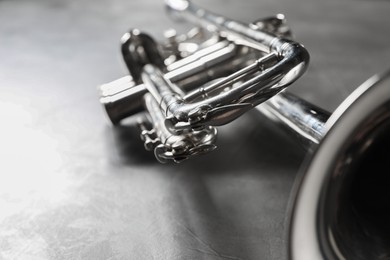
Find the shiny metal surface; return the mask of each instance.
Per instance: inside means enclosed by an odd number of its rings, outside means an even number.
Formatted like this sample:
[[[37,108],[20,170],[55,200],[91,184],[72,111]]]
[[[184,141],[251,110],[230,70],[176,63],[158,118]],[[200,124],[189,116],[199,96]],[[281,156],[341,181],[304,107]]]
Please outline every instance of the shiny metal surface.
[[[232,121],[257,104],[257,110],[294,134],[311,153],[314,149],[317,155],[331,143],[332,152],[326,151],[324,158],[314,156],[302,181],[293,209],[290,237],[290,258],[295,259],[381,259],[390,257],[388,248],[390,241],[388,234],[386,198],[389,194],[383,191],[377,193],[377,189],[385,189],[390,183],[384,172],[385,163],[390,157],[385,155],[389,141],[390,89],[390,73],[373,77],[352,93],[333,114],[287,92],[281,91],[304,72],[310,58],[303,46],[261,29],[269,28],[278,30],[285,21],[276,17],[256,22],[248,26],[211,13],[194,5],[188,0],[168,0],[167,7],[176,15],[200,24],[210,31],[218,33],[224,43],[230,41],[236,45],[242,44],[265,53],[261,58],[222,79],[194,89],[187,94],[179,86],[175,85],[163,74],[166,69],[158,58],[158,46],[150,37],[137,31],[125,39],[134,47],[126,54],[130,57],[125,59],[134,82],[144,85],[150,94],[146,94],[146,99],[150,104],[146,106],[148,114],[154,119],[153,113],[159,114],[158,124],[154,123],[151,130],[159,146],[155,145],[149,136],[143,138],[146,146],[151,145],[158,160],[163,163],[170,159],[178,162],[191,156],[190,151],[194,148],[195,154],[208,152],[215,149],[216,129],[210,128],[200,139],[194,136],[205,127],[220,126]],[[197,60],[190,55],[184,63],[193,72],[192,61]],[[208,57],[208,61],[214,62],[213,51],[206,51],[204,57]],[[341,125],[344,132],[337,135],[333,133]],[[180,142],[173,141],[175,148],[167,141],[171,138]],[[185,136],[196,141],[183,142]],[[143,36],[153,43],[143,43]],[[362,195],[363,189],[367,189],[369,194]],[[287,27],[286,34],[290,36],[291,32]],[[367,172],[371,170],[376,171],[375,175]],[[148,108],[152,103],[155,109]],[[242,84],[234,88],[235,83]],[[253,77],[247,78],[254,73]]]
[[[169,131],[165,125],[165,116],[162,112],[159,105],[151,94],[147,93],[144,97],[145,108],[152,124],[150,130],[148,130],[144,120],[140,121],[142,131],[141,134],[141,138],[144,142],[146,150],[150,151],[154,151],[156,157],[159,162],[164,163],[171,161],[179,162],[188,158],[189,156],[198,155],[210,152],[216,148],[215,144],[217,136],[217,130],[213,127],[209,126],[197,131],[192,131],[188,133],[180,135],[174,135]],[[152,70],[152,75],[157,76],[156,72]]]
[[[189,20],[215,35],[201,44],[189,43],[196,46],[196,50],[191,54],[192,45],[180,49],[179,44],[186,44],[178,41],[176,36],[170,36],[168,46],[159,44],[153,38],[137,29],[132,29],[122,37],[122,55],[131,75],[131,81],[125,90],[120,84],[119,93],[112,90],[118,81],[101,86],[101,100],[112,122],[116,123],[125,117],[139,111],[134,109],[134,103],[139,107],[142,88],[141,83],[160,106],[161,112],[166,117],[164,125],[151,123],[155,141],[150,142],[150,136],[146,138],[148,147],[153,146],[157,159],[161,162],[167,162],[168,158],[175,162],[179,162],[193,155],[202,154],[215,149],[215,145],[209,143],[209,137],[204,145],[195,145],[198,152],[193,152],[194,145],[176,143],[175,148],[165,142],[165,135],[159,136],[163,132],[153,127],[162,125],[173,136],[180,139],[193,135],[205,128],[224,125],[233,121],[254,107],[285,89],[303,74],[309,64],[309,54],[302,45],[284,37],[290,37],[291,33],[282,15],[257,21],[251,24],[245,24],[217,15],[194,4],[188,0],[170,0],[165,2],[170,14]],[[240,48],[255,54],[255,61],[250,61],[242,52],[238,52],[243,63],[249,64],[234,71],[239,65],[232,61],[229,70],[235,72],[229,75],[226,71],[226,77],[220,79],[209,69],[218,64],[225,63],[227,55],[232,55]],[[185,92],[172,74],[182,78],[195,77],[202,77],[206,72],[214,81],[205,85],[192,85],[189,94]],[[162,160],[160,151],[162,149],[171,155]],[[160,49],[170,49],[165,58]],[[169,71],[165,64],[169,64],[173,70]],[[123,102],[129,102],[129,109]],[[182,52],[189,54],[183,57]],[[183,42],[189,38],[184,36]],[[220,38],[220,42],[212,40]]]
[[[251,107],[255,106],[264,101],[274,94],[278,93],[301,76],[306,69],[309,61],[309,55],[303,46],[295,42],[276,36],[270,32],[265,31],[266,28],[252,28],[249,26],[212,13],[209,11],[199,7],[188,0],[166,0],[168,8],[174,15],[182,17],[185,19],[192,20],[194,24],[200,24],[205,28],[216,33],[237,44],[242,44],[266,53],[266,55],[258,59],[254,64],[242,69],[243,73],[239,73],[233,78],[241,78],[243,75],[252,73],[257,71],[262,73],[248,79],[242,84],[218,95],[208,97],[209,93],[216,90],[217,86],[213,88],[209,87],[203,90],[200,96],[205,97],[198,103],[189,103],[187,108],[183,107],[183,102],[177,101],[170,103],[170,111],[173,116],[173,120],[188,122],[191,127],[197,127],[205,125],[222,125],[230,122],[241,115]],[[225,81],[222,79],[221,87],[225,86]],[[233,84],[235,79],[229,79]]]
[[[388,151],[389,142],[390,104],[390,72],[371,78],[349,96],[334,113],[326,126],[330,130],[320,144],[308,165],[297,195],[291,224],[290,251],[292,259],[387,259],[390,255],[389,247],[390,243],[388,218],[389,207],[388,203],[389,193],[387,188],[390,183],[387,166],[390,155]]]
[[[108,126],[98,103],[95,86],[128,74],[121,62],[118,39],[131,26],[143,28],[153,35],[158,35],[169,26],[177,26],[164,14],[162,6],[153,1],[98,0],[94,1],[21,0],[17,1],[0,1],[0,71],[0,112],[2,120],[0,140],[0,258],[7,259],[233,259],[286,259],[286,209],[291,187],[303,157],[303,152],[271,122],[254,111],[225,127],[219,129],[219,150],[179,165],[161,165],[155,161],[153,154],[145,152],[134,128],[123,126],[115,129]],[[388,1],[321,1],[317,0],[267,1],[199,1],[200,5],[219,11],[228,17],[249,23],[258,18],[281,12],[286,14],[296,39],[305,44],[311,54],[311,65],[303,77],[290,89],[296,94],[329,111],[333,111],[362,81],[386,67],[390,58],[388,29],[390,8]],[[187,25],[179,24],[184,32]]]
[[[226,73],[231,73],[244,63],[246,63],[246,59],[251,59],[250,55],[241,51],[235,46],[226,42],[220,42],[202,50],[199,56],[199,52],[173,63],[167,68],[172,69],[164,75],[170,82],[179,84],[184,90],[191,91],[193,88],[206,83],[216,77],[221,77],[226,75]],[[103,85],[99,87],[101,97],[100,101],[104,106],[109,118],[112,123],[117,124],[123,119],[144,110],[142,103],[142,97],[147,91],[143,84],[136,85],[131,76],[126,76],[115,81]]]
[[[326,131],[325,125],[331,114],[323,109],[316,106],[288,92],[283,92],[257,107],[255,108],[276,123],[286,130],[286,131],[294,136],[301,144],[305,149],[310,150],[311,146],[319,144]]]

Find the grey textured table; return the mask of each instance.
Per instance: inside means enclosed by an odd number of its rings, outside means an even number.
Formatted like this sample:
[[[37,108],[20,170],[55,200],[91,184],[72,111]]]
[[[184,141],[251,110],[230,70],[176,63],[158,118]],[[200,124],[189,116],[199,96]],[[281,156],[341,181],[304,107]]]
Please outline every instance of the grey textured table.
[[[98,101],[96,86],[127,74],[119,53],[119,38],[129,27],[137,27],[160,37],[162,30],[175,25],[165,15],[162,1],[149,1],[99,0],[94,1],[58,0],[13,1],[1,0],[0,6],[0,113],[2,122],[0,134],[0,259],[286,259],[286,214],[290,191],[305,154],[292,140],[255,113],[244,116],[231,125],[220,129],[219,150],[179,165],[158,165],[150,153],[144,151],[136,129],[132,127],[113,128],[106,122]],[[286,14],[297,40],[305,44],[312,56],[309,71],[291,88],[294,92],[331,111],[354,89],[368,77],[390,66],[390,1],[341,0],[243,1],[201,0],[196,3],[232,18],[246,22],[281,12]]]

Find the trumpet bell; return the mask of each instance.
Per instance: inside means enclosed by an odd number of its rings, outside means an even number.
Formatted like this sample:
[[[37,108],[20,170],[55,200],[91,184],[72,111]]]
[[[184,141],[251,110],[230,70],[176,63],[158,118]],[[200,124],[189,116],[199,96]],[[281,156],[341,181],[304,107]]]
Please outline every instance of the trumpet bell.
[[[291,219],[289,251],[291,259],[303,260],[324,259],[390,259],[390,172],[387,164],[390,159],[390,73],[371,78],[351,94],[339,107],[328,121],[326,126],[329,130],[312,156],[297,190]]]

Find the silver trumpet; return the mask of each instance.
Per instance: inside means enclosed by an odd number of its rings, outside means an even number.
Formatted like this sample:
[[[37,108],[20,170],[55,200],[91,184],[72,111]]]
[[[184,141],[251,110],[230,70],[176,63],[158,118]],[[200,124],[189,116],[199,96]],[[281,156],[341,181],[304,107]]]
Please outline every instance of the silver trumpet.
[[[204,10],[185,0],[166,1],[171,13],[189,20],[205,28],[211,36],[200,29],[193,30],[183,37],[168,32],[168,43],[163,45],[155,42],[150,36],[135,29],[125,34],[122,39],[122,53],[131,75],[116,81],[101,86],[101,100],[111,121],[115,124],[124,118],[143,110],[149,112],[139,123],[142,130],[141,136],[148,150],[154,150],[156,157],[160,162],[171,161],[178,162],[191,156],[208,152],[215,148],[216,132],[215,127],[227,124],[271,97],[279,93],[301,76],[305,71],[309,61],[309,54],[302,45],[289,39],[290,32],[285,23],[282,15],[257,21],[249,25],[227,19]]]
[[[166,43],[158,43],[148,35],[136,29],[131,30],[122,37],[122,54],[131,75],[100,86],[101,100],[113,125],[119,123],[123,119],[136,115],[146,149],[154,151],[156,158],[161,162],[179,162],[192,156],[209,152],[216,148],[217,127],[231,122],[249,110],[255,108],[297,137],[310,154],[293,195],[289,236],[289,255],[291,259],[302,260],[325,259],[390,259],[390,174],[386,163],[390,158],[390,100],[390,72],[374,76],[355,90],[332,114],[284,90],[304,73],[309,63],[309,54],[303,46],[291,39],[291,32],[286,23],[283,15],[262,19],[248,25],[214,14],[199,7],[187,0],[167,0],[166,5],[171,15],[191,21],[198,26],[184,35],[178,35],[172,30],[166,32]]]

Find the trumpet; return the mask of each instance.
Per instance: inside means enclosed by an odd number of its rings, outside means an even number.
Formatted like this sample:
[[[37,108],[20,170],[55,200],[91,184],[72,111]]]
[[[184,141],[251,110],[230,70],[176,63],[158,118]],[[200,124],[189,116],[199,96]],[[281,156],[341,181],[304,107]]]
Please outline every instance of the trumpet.
[[[168,36],[169,40],[167,44],[158,44],[148,35],[136,29],[131,30],[122,37],[122,54],[131,75],[100,87],[101,95],[100,101],[104,105],[110,119],[114,124],[118,123],[124,118],[143,110],[147,110],[147,115],[139,121],[141,136],[145,143],[145,148],[153,151],[160,162],[174,161],[179,162],[192,156],[205,153],[215,149],[216,136],[217,132],[215,127],[229,123],[271,97],[279,93],[296,80],[304,73],[309,62],[309,54],[301,44],[289,39],[290,31],[285,23],[283,15],[260,20],[248,25],[216,15],[201,8],[188,1],[176,0],[166,2],[171,13],[189,20],[207,29],[212,35],[208,37],[199,29],[190,31],[186,36]],[[197,44],[188,42],[191,40],[199,42],[199,38],[208,38]]]
[[[136,116],[145,148],[153,152],[159,162],[180,162],[192,156],[206,153],[216,149],[217,131],[216,127],[227,124],[254,108],[295,136],[308,150],[310,159],[297,183],[293,198],[289,232],[289,255],[291,259],[303,260],[324,259],[390,259],[390,227],[388,223],[390,209],[388,201],[390,197],[388,190],[390,175],[383,172],[384,163],[390,158],[388,150],[390,146],[390,72],[376,75],[357,88],[332,114],[286,91],[307,69],[309,62],[309,54],[305,47],[292,39],[290,30],[282,14],[258,20],[250,24],[241,23],[213,13],[197,6],[188,0],[166,0],[168,12],[176,18],[189,20],[198,26],[181,36],[171,29],[165,33],[166,43],[158,43],[149,35],[134,28],[122,36],[121,51],[130,75],[100,86],[100,100],[113,124],[119,124],[124,118]]]

